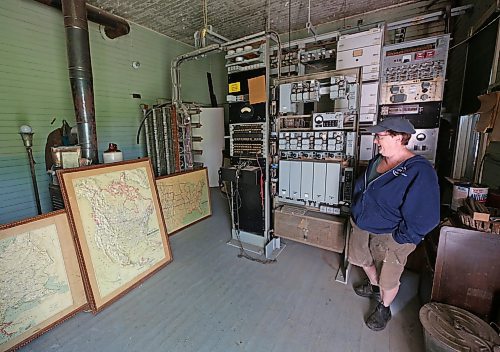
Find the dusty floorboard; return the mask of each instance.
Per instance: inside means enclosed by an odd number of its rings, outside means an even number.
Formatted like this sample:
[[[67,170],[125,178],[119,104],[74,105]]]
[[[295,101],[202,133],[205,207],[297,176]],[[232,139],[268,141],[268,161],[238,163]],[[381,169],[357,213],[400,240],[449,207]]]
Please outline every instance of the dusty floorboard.
[[[265,265],[237,258],[238,249],[225,244],[230,239],[230,226],[226,202],[218,191],[212,191],[213,216],[173,236],[171,240],[174,261],[140,286],[97,315],[81,313],[26,346],[22,351],[121,351],[173,351],[232,351],[301,352],[305,351],[416,352],[424,351],[422,331],[418,318],[419,302],[416,294],[418,278],[413,274],[405,273],[401,294],[393,306],[393,317],[385,331],[373,332],[364,326],[364,319],[374,303],[356,296],[352,290],[352,282],[358,279],[359,273],[354,269],[348,286],[334,281],[339,259],[337,254],[289,241],[275,264]]]

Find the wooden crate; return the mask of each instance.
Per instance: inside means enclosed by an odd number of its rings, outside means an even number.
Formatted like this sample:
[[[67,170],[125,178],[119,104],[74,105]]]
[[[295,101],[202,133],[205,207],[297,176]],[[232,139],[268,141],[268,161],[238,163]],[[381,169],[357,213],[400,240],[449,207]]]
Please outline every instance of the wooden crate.
[[[461,221],[464,226],[480,231],[497,234],[500,234],[500,222],[488,221],[483,221],[474,219],[474,217],[466,213],[463,209],[459,208],[458,214]],[[491,215],[498,215],[498,210],[494,210]],[[487,214],[488,218],[491,214]]]
[[[295,211],[289,209],[293,208],[287,206],[275,211],[274,224],[274,231],[276,236],[281,237],[340,253],[342,253],[345,247],[345,234],[346,218],[342,217],[310,211],[306,211],[299,208]]]

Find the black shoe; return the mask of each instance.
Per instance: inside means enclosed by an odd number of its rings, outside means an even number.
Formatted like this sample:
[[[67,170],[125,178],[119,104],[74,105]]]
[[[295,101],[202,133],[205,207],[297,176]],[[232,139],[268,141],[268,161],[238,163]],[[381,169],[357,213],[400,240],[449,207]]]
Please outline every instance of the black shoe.
[[[367,327],[375,331],[380,331],[384,329],[392,316],[391,314],[390,307],[385,307],[382,302],[379,302],[373,313],[369,316],[365,323],[366,323]]]
[[[369,281],[366,281],[366,282],[360,285],[354,287],[354,290],[357,295],[363,297],[371,298],[375,298],[380,301],[380,291],[378,286],[376,286],[372,285]]]

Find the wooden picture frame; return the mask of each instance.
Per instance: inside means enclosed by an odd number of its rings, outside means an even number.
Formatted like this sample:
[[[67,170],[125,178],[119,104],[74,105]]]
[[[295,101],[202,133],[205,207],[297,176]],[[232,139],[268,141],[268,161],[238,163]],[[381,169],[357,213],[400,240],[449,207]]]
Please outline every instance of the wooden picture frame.
[[[21,347],[87,307],[87,301],[68,219],[65,212],[63,210],[0,226],[0,351],[12,351]]]
[[[208,172],[207,167],[195,170],[158,177],[156,180],[160,201],[168,232],[171,235],[187,227],[208,217],[212,214],[208,181]]]
[[[86,293],[91,310],[95,314],[131,290],[157,271],[172,261],[172,254],[158,196],[151,165],[148,158],[72,169],[58,170],[58,176],[65,203],[69,213],[70,223],[73,228],[78,255],[81,265]]]

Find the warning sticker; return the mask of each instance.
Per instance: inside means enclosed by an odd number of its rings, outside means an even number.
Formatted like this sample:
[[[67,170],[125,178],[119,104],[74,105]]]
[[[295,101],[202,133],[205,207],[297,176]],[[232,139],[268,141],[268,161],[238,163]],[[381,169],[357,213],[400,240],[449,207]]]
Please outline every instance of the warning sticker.
[[[229,86],[229,93],[235,93],[240,92],[241,88],[240,87],[240,82],[236,82],[234,83],[230,83]]]

